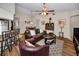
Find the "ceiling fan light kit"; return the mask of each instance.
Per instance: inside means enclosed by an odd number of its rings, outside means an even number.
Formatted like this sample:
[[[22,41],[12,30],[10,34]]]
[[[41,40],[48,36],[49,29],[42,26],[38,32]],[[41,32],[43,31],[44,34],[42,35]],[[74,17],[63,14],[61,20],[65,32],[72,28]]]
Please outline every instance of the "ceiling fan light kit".
[[[48,9],[45,5],[45,3],[43,3],[44,7],[41,11],[41,15],[47,15],[48,11]]]
[[[48,9],[45,4],[44,2],[43,4],[44,6],[42,10],[41,15],[48,15],[48,12],[54,12],[54,10],[48,10]],[[54,15],[54,14],[53,13],[53,15]]]
[[[54,15],[55,15],[54,10],[50,10],[47,8],[45,3],[43,3],[43,7],[41,11],[35,11],[38,12],[42,12],[39,14],[43,15],[47,15],[52,12],[53,14]]]
[[[48,13],[46,12],[42,12],[41,15],[48,15]]]

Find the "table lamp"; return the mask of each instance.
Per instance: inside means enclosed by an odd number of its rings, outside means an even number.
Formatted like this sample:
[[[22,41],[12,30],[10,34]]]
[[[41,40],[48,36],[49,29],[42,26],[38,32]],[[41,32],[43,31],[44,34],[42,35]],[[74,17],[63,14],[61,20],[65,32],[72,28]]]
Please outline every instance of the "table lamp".
[[[65,20],[63,19],[62,18],[59,22],[59,27],[61,28],[61,32],[60,32],[63,37],[63,34],[62,29],[63,29],[65,24]]]

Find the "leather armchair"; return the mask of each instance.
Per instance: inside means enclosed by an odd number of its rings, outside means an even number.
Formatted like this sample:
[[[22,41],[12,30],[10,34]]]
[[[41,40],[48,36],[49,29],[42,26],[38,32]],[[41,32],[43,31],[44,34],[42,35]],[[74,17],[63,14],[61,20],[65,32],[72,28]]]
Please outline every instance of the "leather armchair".
[[[49,54],[49,47],[50,46],[46,45],[41,46],[36,44],[35,47],[32,47],[25,45],[26,44],[22,42],[18,45],[20,45],[19,48],[20,48],[20,52],[21,56],[48,56]]]

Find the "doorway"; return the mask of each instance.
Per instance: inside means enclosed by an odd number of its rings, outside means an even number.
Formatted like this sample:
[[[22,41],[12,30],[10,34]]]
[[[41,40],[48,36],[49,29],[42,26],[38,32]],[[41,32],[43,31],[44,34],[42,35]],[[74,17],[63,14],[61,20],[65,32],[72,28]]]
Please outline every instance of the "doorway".
[[[71,38],[73,38],[73,29],[75,28],[79,28],[79,15],[73,15],[75,16],[71,16],[70,21],[70,30]]]

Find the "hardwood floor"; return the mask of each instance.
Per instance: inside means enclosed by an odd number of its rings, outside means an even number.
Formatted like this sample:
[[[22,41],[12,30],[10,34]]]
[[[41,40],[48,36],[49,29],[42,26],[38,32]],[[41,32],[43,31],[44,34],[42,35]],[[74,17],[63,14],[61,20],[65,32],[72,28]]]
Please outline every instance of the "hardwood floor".
[[[65,38],[61,40],[65,41],[64,42],[63,55],[63,56],[67,56],[65,55],[70,56],[76,56],[76,53],[73,42],[68,39]]]
[[[62,56],[76,56],[76,52],[75,51],[73,42],[68,39],[64,38],[65,39],[60,38],[59,39],[64,41],[64,46]],[[13,45],[12,49],[13,50],[9,52],[9,51],[8,49],[6,53],[5,51],[5,55],[10,56],[20,56],[19,48],[18,45]],[[7,53],[8,52],[10,53]]]

